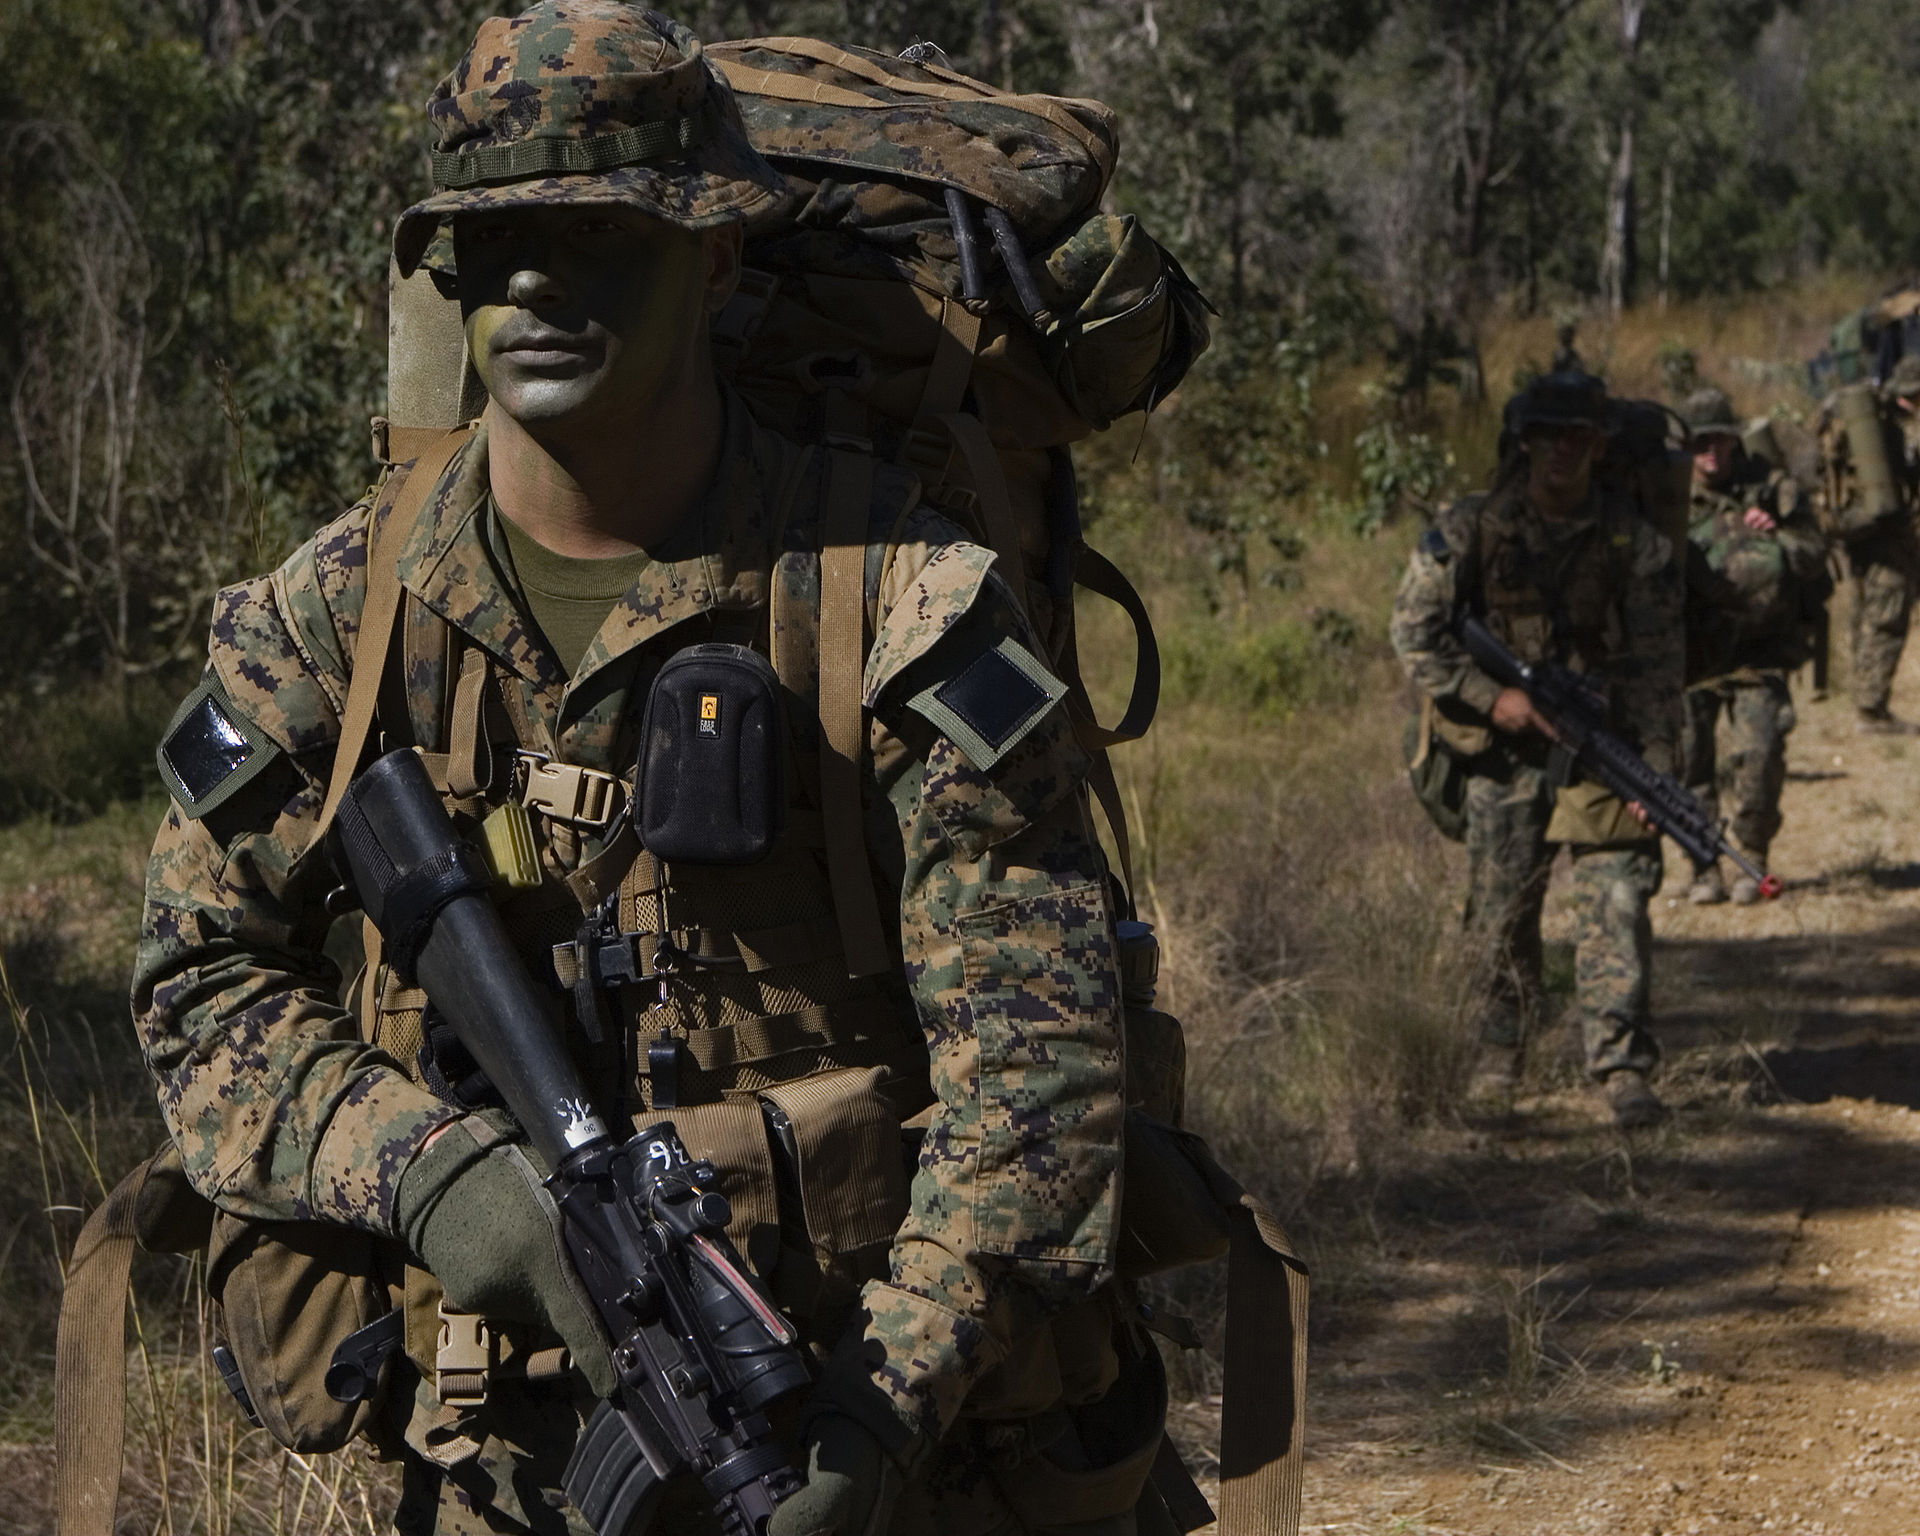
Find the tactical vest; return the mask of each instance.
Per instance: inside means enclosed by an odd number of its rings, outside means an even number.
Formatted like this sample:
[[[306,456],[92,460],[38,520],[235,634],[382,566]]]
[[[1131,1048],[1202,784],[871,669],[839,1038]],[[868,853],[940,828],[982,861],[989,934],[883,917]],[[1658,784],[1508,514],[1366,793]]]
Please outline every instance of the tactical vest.
[[[1472,555],[1480,598],[1489,629],[1526,662],[1555,661],[1585,673],[1604,674],[1626,644],[1620,605],[1631,577],[1639,516],[1629,504],[1596,494],[1591,517],[1563,543],[1535,550],[1527,538],[1528,516],[1512,517],[1509,512],[1524,495],[1524,484],[1517,484],[1487,502],[1477,517]]]

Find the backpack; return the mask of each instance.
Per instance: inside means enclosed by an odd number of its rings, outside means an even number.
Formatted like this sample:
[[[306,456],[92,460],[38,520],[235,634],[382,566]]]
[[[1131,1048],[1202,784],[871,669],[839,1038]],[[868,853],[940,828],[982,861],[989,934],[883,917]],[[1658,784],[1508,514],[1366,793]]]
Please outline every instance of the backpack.
[[[1130,888],[1130,841],[1106,749],[1144,734],[1158,701],[1158,657],[1144,602],[1119,570],[1082,543],[1069,444],[1170,393],[1207,342],[1207,304],[1176,262],[1131,218],[1100,212],[1117,153],[1114,115],[1099,103],[1004,93],[945,69],[933,56],[897,59],[799,37],[714,45],[707,54],[735,88],[752,141],[787,178],[795,197],[783,219],[751,230],[742,285],[711,327],[717,366],[760,419],[798,440],[894,461],[914,471],[924,496],[989,548],[1058,675]],[[1179,1125],[1184,1049],[1175,1020],[1129,1001],[1127,1183],[1134,1211],[1154,1213],[1147,1246],[1136,1229],[1122,1236],[1122,1271],[1141,1275],[1225,1252],[1230,1266],[1226,1396],[1236,1404],[1223,1431],[1223,1498],[1229,1527],[1295,1529],[1299,1513],[1306,1274],[1278,1226]],[[390,411],[372,424],[375,456],[392,467],[435,455],[485,401],[465,351],[459,309],[429,270],[390,284]],[[1139,663],[1129,702],[1114,727],[1099,725],[1080,679],[1072,618],[1076,585],[1117,602],[1135,624]],[[101,1229],[118,1243],[90,1288],[124,1292],[124,1256],[141,1236],[124,1212]],[[111,1524],[113,1482],[92,1475],[85,1520],[62,1521],[63,1536]],[[328,1440],[362,1431],[364,1413],[329,1418]],[[1212,1518],[1203,1500],[1173,1511],[1183,1530]],[[337,1314],[367,1286],[348,1275]],[[107,1342],[76,1318],[73,1334]]]

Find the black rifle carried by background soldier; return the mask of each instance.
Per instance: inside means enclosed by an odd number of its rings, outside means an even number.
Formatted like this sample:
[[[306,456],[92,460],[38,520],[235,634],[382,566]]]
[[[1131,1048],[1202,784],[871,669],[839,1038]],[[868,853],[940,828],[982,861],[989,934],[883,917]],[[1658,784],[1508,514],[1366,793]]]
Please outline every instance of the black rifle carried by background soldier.
[[[1524,662],[1477,619],[1469,615],[1460,619],[1459,636],[1476,664],[1497,683],[1524,690],[1536,711],[1550,724],[1560,747],[1623,802],[1638,803],[1655,829],[1672,838],[1698,866],[1725,856],[1758,883],[1763,897],[1771,899],[1782,893],[1783,881],[1750,863],[1680,782],[1650,767],[1633,747],[1607,727],[1607,701],[1586,678],[1562,665]]]
[[[762,1293],[724,1232],[732,1214],[711,1165],[692,1160],[670,1120],[653,1124],[620,1143],[607,1129],[487,894],[494,878],[480,855],[462,843],[418,756],[405,748],[375,761],[347,791],[337,823],[341,850],[363,903],[386,941],[390,963],[418,982],[496,1089],[550,1171],[546,1183],[560,1211],[569,1258],[610,1339],[618,1386],[584,1432],[566,1476],[567,1496],[602,1536],[619,1536],[671,1477],[686,1470],[698,1474],[712,1497],[726,1536],[760,1536],[775,1506],[801,1483],[763,1413],[768,1405],[811,1381],[790,1326]]]

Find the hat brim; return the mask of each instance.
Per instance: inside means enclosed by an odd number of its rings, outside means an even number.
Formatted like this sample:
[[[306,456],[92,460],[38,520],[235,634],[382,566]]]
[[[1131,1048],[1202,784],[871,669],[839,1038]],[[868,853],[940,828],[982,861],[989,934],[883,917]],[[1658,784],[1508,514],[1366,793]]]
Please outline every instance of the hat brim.
[[[1720,422],[1688,427],[1688,444],[1694,445],[1709,437],[1729,437],[1737,439],[1742,438],[1746,430],[1744,424],[1733,422]]]
[[[571,174],[440,192],[403,211],[395,228],[393,253],[402,277],[412,275],[439,231],[456,215],[534,206],[591,205],[626,207],[691,231],[770,217],[786,203],[789,193],[785,180],[742,138],[729,133],[700,148],[690,160],[663,166],[635,165],[595,174]]]

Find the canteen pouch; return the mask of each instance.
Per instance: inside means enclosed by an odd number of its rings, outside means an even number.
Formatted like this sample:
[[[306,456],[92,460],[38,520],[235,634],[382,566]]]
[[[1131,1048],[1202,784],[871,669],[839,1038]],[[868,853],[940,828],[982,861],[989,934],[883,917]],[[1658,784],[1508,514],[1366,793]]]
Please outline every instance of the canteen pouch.
[[[257,1222],[217,1213],[208,1250],[208,1288],[219,1304],[226,1342],[259,1422],[278,1444],[304,1454],[337,1452],[366,1427],[382,1399],[392,1363],[382,1365],[374,1389],[356,1403],[339,1402],[327,1390],[326,1377],[341,1342],[390,1311],[390,1294],[382,1273],[380,1243],[372,1234],[320,1222]]]
[[[633,806],[635,830],[647,851],[668,862],[701,865],[749,865],[766,858],[784,830],[786,814],[783,755],[784,727],[778,680],[769,660],[747,647],[709,642],[679,652],[663,666],[650,691],[645,711]]]

